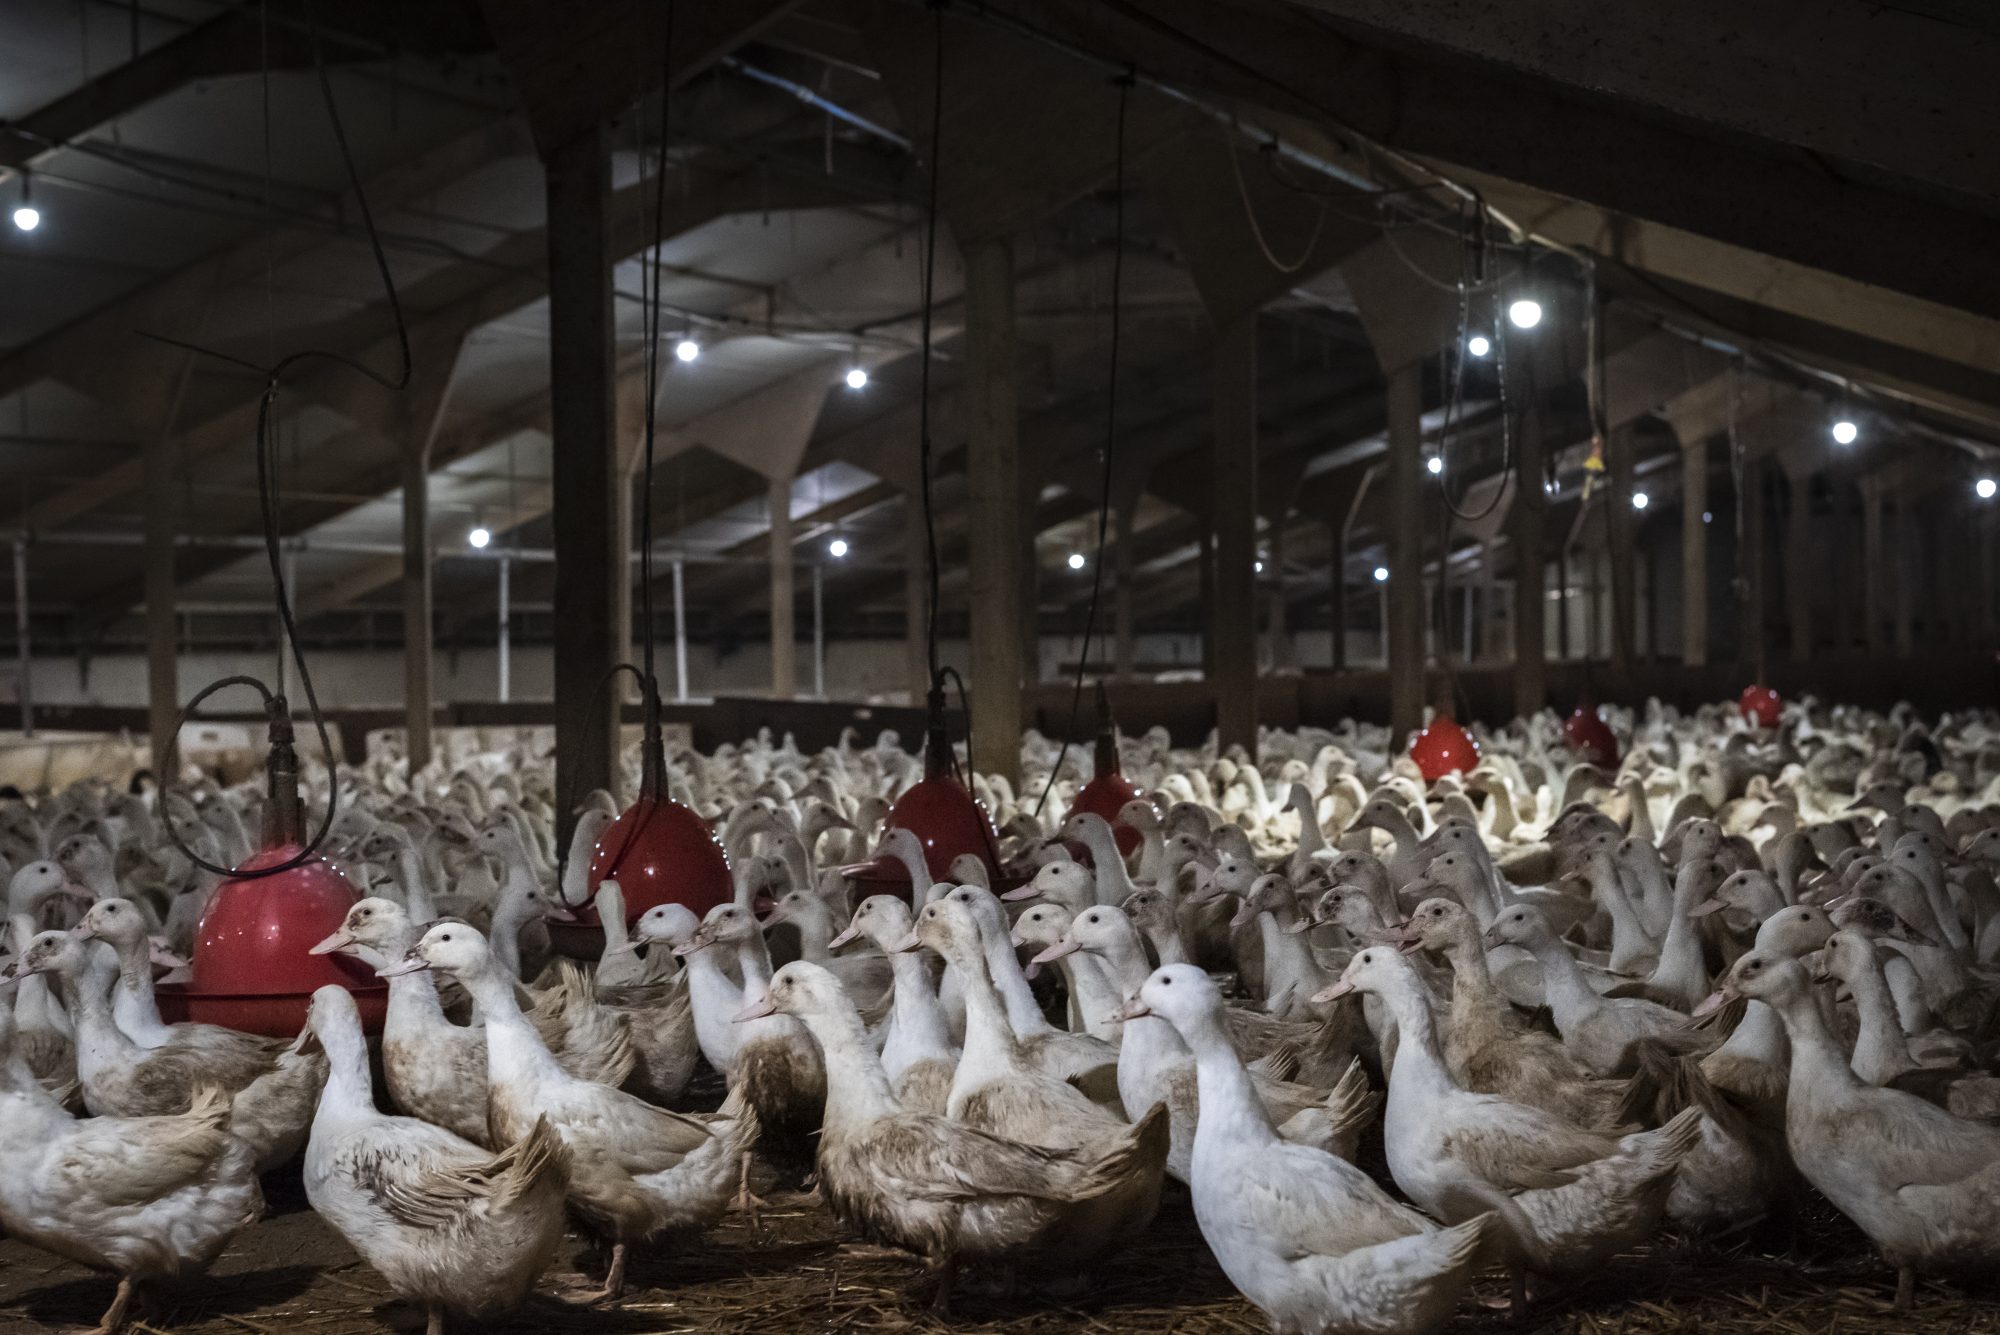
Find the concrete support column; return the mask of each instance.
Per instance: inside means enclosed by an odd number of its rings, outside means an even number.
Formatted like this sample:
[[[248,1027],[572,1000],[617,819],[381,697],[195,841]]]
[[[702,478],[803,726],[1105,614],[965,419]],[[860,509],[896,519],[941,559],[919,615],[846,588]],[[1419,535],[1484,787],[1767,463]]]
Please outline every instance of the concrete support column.
[[[1285,589],[1282,576],[1284,556],[1283,518],[1273,521],[1268,543],[1268,558],[1265,563],[1264,579],[1267,597],[1266,625],[1269,642],[1269,665],[1273,670],[1291,666],[1291,643],[1288,625]]]
[[[1007,241],[989,238],[965,247],[967,452],[969,496],[970,689],[973,703],[971,762],[976,771],[1004,776],[1018,787],[1024,650],[1025,552],[1020,448],[1012,251]]]
[[[402,454],[402,527],[403,567],[401,585],[404,632],[404,690],[408,764],[412,775],[427,766],[432,756],[433,684],[433,573],[428,497],[428,451],[416,442],[406,442]]]
[[[614,535],[617,564],[614,568],[623,578],[614,577],[612,598],[614,657],[628,660],[643,667],[635,623],[635,585],[640,572],[633,560],[635,526],[634,508],[639,489],[634,472],[627,468],[619,468],[614,480],[615,494],[613,512],[616,527]],[[639,700],[639,687],[622,673],[616,691],[619,698]],[[661,666],[655,662],[655,674],[661,673]]]
[[[177,633],[175,603],[175,513],[169,440],[163,436],[148,443],[144,460],[144,617],[147,667],[149,736],[152,768],[162,786],[173,783],[175,777],[166,767],[179,708],[177,666]]]
[[[1512,638],[1516,713],[1524,718],[1540,710],[1546,702],[1545,589],[1544,519],[1547,499],[1542,486],[1545,465],[1541,410],[1533,402],[1523,417],[1518,438],[1516,475],[1518,483],[1510,514],[1515,575]]]
[[[769,550],[768,555],[770,587],[769,630],[771,645],[771,692],[774,699],[791,700],[797,696],[795,578],[792,514],[792,480],[788,478],[770,482],[768,493]]]
[[[1388,372],[1385,383],[1389,478],[1388,539],[1390,577],[1388,583],[1389,623],[1387,630],[1392,745],[1398,753],[1421,724],[1426,692],[1425,607],[1421,490],[1424,476],[1421,430],[1422,365],[1414,361]]]
[[[1116,554],[1114,600],[1115,676],[1122,681],[1130,680],[1135,676],[1136,645],[1133,591],[1135,498],[1117,507],[1115,515]]]
[[[1992,650],[2000,639],[2000,628],[1996,624],[1996,577],[1996,562],[2000,562],[2000,544],[1996,544],[1995,506],[1990,504],[1979,507],[1976,538],[1979,574],[1977,581],[1978,606],[1975,621],[1976,645],[1983,650]]]
[[[1705,437],[1686,442],[1682,450],[1681,583],[1681,611],[1682,661],[1687,667],[1700,666],[1708,662],[1708,584],[1707,547],[1708,527],[1703,518],[1708,505],[1707,444]]]
[[[906,644],[906,659],[911,705],[922,707],[929,687],[929,671],[927,649],[928,578],[927,569],[927,543],[919,494],[912,492],[906,497],[904,533]]]
[[[1739,662],[1752,683],[1766,681],[1765,620],[1765,592],[1767,581],[1765,562],[1765,464],[1750,461],[1743,468],[1743,492],[1735,500],[1741,510],[1740,525],[1742,548],[1736,556],[1740,573],[1739,638]]]
[[[553,471],[552,524],[556,558],[554,602],[563,611],[564,631],[557,641],[554,670],[557,747],[556,801],[559,844],[566,844],[580,803],[590,790],[615,784],[617,721],[608,677],[616,658],[615,587],[625,574],[624,552],[618,548],[612,296],[608,225],[609,145],[601,125],[547,153],[552,432],[558,467]]]
[[[1614,670],[1629,670],[1635,659],[1636,595],[1636,514],[1633,505],[1637,437],[1630,430],[1613,433],[1609,461],[1609,493],[1607,499],[1607,547],[1611,589],[1611,635],[1610,656]]]
[[[1240,745],[1254,753],[1257,734],[1256,552],[1258,435],[1258,371],[1257,320],[1254,312],[1216,330],[1210,487],[1214,516],[1214,567],[1212,596],[1206,601],[1208,639],[1220,747]]]
[[[1895,545],[1893,597],[1895,654],[1900,658],[1911,658],[1915,651],[1915,607],[1920,595],[1919,554],[1922,535],[1915,508],[1906,493],[1897,504],[1897,541]]]
[[[1811,509],[1811,475],[1803,469],[1789,475],[1790,506],[1787,522],[1785,563],[1791,658],[1796,663],[1804,663],[1811,657],[1813,641],[1811,606],[1813,591]]]

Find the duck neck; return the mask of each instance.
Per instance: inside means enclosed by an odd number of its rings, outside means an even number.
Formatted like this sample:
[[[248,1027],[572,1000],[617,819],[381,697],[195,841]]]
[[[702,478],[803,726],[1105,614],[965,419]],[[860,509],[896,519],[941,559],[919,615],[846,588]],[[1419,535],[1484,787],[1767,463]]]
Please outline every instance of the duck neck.
[[[1855,1003],[1858,1019],[1858,1030],[1851,1063],[1857,1072],[1865,1068],[1877,1071],[1896,1072],[1911,1066],[1908,1043],[1903,1033],[1879,961],[1868,960],[1846,981]]]
[[[405,841],[400,844],[396,859],[406,913],[412,923],[428,923],[437,917],[422,859],[412,845]]]
[[[1101,960],[1106,978],[1122,997],[1132,997],[1142,987],[1150,973],[1142,946],[1135,931],[1088,953]],[[1162,966],[1179,961],[1169,961],[1162,958]]]
[[[1784,1021],[1791,1048],[1789,1106],[1802,1108],[1814,1107],[1818,1098],[1829,1092],[1859,1088],[1862,1082],[1855,1075],[1845,1054],[1809,991],[1791,994],[1773,1006]]]
[[[971,970],[988,977],[987,988],[1004,1007],[1006,1022],[1016,1036],[1024,1038],[1050,1031],[1053,1027],[1042,1013],[1019,963],[1010,940],[1003,934],[990,932],[982,923],[979,930],[981,950],[985,965],[984,970]],[[974,988],[968,977],[963,987],[969,997]]]
[[[1016,1032],[985,967],[976,959],[968,957],[956,961],[966,1006],[966,1023],[960,1069],[980,1074],[980,1083],[1016,1066]]]
[[[1162,826],[1155,820],[1141,827],[1142,839],[1138,879],[1149,884],[1157,884],[1163,874],[1168,872],[1164,831]]]
[[[1136,890],[1117,846],[1116,838],[1109,825],[1100,821],[1084,822],[1083,839],[1091,854],[1095,874],[1096,902],[1100,905],[1119,905]]]
[[[823,1053],[826,1078],[824,1133],[832,1138],[863,1133],[880,1120],[903,1111],[893,1092],[881,1059],[869,1041],[862,1020],[850,1004],[835,1010],[821,1010],[799,1016]]]
[[[1260,1149],[1275,1143],[1278,1138],[1252,1080],[1227,1035],[1217,1011],[1208,1011],[1192,1019],[1181,1035],[1196,1063],[1199,1106],[1203,1110],[1196,1127],[1197,1153],[1205,1142],[1221,1147]]]
[[[1397,1040],[1389,1077],[1391,1099],[1403,1105],[1412,1114],[1459,1090],[1443,1062],[1433,1015],[1413,972],[1405,972],[1391,978],[1380,994],[1381,1004],[1396,1025]]]
[[[1482,943],[1473,931],[1461,931],[1451,940],[1447,956],[1453,975],[1453,1006],[1456,1011],[1462,1005],[1486,1004],[1498,998]]]
[[[773,972],[769,952],[761,931],[753,930],[737,943],[736,957],[743,982],[743,992],[746,997],[758,996],[770,984]]]
[[[893,983],[892,1015],[897,1039],[911,1052],[927,1057],[948,1058],[951,1046],[949,1020],[934,988],[927,965],[919,951],[906,951],[889,954]]]
[[[323,1122],[338,1120],[344,1122],[379,1119],[380,1115],[375,1104],[367,1047],[357,1023],[330,1025],[328,1032],[317,1035],[328,1059],[328,1072],[315,1117],[315,1128]]]
[[[142,1023],[157,1025],[162,1023],[155,996],[150,943],[143,934],[120,942],[110,942],[118,960],[117,1000],[132,1010],[134,1017]]]
[[[1601,1005],[1601,999],[1590,986],[1580,967],[1563,942],[1549,931],[1536,932],[1526,945],[1542,969],[1545,995],[1558,1031],[1577,1023]]]

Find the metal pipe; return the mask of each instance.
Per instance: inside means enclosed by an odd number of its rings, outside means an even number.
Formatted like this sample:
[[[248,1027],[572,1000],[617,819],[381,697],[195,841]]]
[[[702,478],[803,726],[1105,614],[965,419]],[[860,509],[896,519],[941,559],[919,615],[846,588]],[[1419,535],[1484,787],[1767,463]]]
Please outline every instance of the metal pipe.
[[[497,609],[498,631],[497,658],[498,686],[498,699],[500,703],[508,703],[510,699],[511,634],[510,617],[510,561],[503,555],[498,564],[498,604]]]
[[[21,732],[25,738],[34,738],[33,704],[31,680],[32,659],[27,581],[26,539],[18,536],[13,544],[14,586],[18,665],[17,686]]]
[[[822,700],[826,698],[825,667],[825,649],[823,611],[823,567],[816,562],[812,568],[812,582],[815,696]]]
[[[677,702],[686,703],[689,699],[687,653],[688,640],[686,618],[684,568],[683,558],[676,556],[672,563],[672,585],[674,612],[676,673],[677,677]]]
[[[805,85],[757,67],[749,65],[734,57],[726,57],[720,62],[723,66],[746,77],[789,93],[805,104],[823,112],[829,116],[906,151],[911,151],[913,146],[910,140],[885,127],[827,99]]]

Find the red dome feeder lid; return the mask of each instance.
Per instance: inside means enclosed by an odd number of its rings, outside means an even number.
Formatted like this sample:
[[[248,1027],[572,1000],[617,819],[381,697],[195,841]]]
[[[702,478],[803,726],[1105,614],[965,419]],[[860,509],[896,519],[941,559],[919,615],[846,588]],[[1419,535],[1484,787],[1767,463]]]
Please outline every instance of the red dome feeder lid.
[[[1782,700],[1776,691],[1768,686],[1754,684],[1745,688],[1738,700],[1738,708],[1744,718],[1759,727],[1768,729],[1778,727],[1781,718]]]
[[[1146,792],[1123,776],[1118,750],[1116,725],[1111,715],[1104,683],[1100,680],[1097,685],[1099,727],[1095,750],[1094,777],[1080,789],[1070,809],[1072,813],[1097,814],[1111,825],[1121,855],[1129,857],[1142,841],[1142,833],[1118,819],[1127,802],[1144,798]]]
[[[1586,700],[1564,721],[1563,730],[1568,743],[1584,759],[1602,769],[1614,770],[1619,762],[1618,742],[1609,725],[1604,722],[1595,704]]]
[[[733,898],[733,881],[726,853],[703,819],[691,809],[669,798],[656,690],[649,686],[640,793],[632,805],[604,830],[593,852],[587,882],[592,899],[577,908],[578,922],[549,921],[550,941],[564,956],[593,960],[603,953],[603,930],[595,906],[596,890],[606,877],[614,878],[623,892],[628,928],[650,908],[667,903],[682,903],[698,916]]]
[[[1022,883],[1020,878],[1003,877],[998,860],[998,839],[986,810],[951,771],[953,756],[944,721],[944,695],[941,685],[934,685],[929,698],[925,778],[904,792],[892,806],[885,825],[888,830],[906,830],[916,836],[933,883],[947,879],[951,863],[962,854],[980,858],[996,892]],[[900,859],[890,853],[868,861],[841,868],[844,876],[863,885],[865,893],[910,893],[910,871]]]
[[[1428,726],[1413,735],[1409,749],[1410,756],[1427,783],[1434,782],[1453,772],[1468,772],[1479,762],[1479,747],[1468,732],[1447,715],[1437,714]]]
[[[359,895],[343,873],[325,858],[314,857],[271,875],[230,879],[218,886],[197,927],[189,985],[159,988],[162,1017],[172,1023],[183,1019],[277,1037],[293,1037],[305,1027],[311,994],[322,985],[339,985],[354,993],[369,1032],[380,1032],[388,987],[357,961],[337,956],[313,956],[309,947],[338,929]],[[269,795],[262,848],[237,869],[251,871],[292,861],[304,847],[303,816],[297,789],[298,764],[284,698],[276,696],[270,706]]]

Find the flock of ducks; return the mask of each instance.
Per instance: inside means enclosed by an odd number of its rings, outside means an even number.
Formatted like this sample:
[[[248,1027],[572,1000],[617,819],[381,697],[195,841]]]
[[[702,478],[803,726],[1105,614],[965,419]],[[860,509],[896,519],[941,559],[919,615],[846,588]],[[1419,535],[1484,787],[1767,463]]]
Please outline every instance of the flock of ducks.
[[[616,811],[600,792],[559,847],[547,760],[506,743],[444,755],[419,774],[384,756],[346,774],[332,853],[363,895],[315,952],[349,955],[388,981],[387,1020],[372,1048],[349,991],[322,987],[295,1041],[162,1020],[154,988],[181,971],[215,880],[174,852],[165,827],[218,864],[242,861],[262,816],[256,784],[132,796],[91,785],[0,806],[8,959],[0,994],[0,1231],[118,1278],[102,1332],[126,1325],[139,1286],[196,1275],[263,1212],[260,1176],[300,1161],[309,1202],[439,1335],[449,1315],[491,1320],[542,1282],[570,1227],[598,1241],[603,1275],[558,1278],[580,1301],[617,1298],[631,1249],[700,1234],[776,1175],[806,1185],[845,1227],[926,1262],[942,1309],[962,1267],[1072,1284],[1146,1236],[1164,1195],[1184,1192],[1225,1274],[1281,1333],[1431,1331],[1449,1319],[1481,1271],[1506,1272],[1517,1311],[1667,1228],[1717,1242],[1792,1216],[1816,1193],[1852,1220],[1896,1271],[1902,1307],[1921,1273],[1976,1274],[2000,1258],[2000,883],[2000,719],[1868,712],[1805,701],[1761,731],[1724,709],[1614,714],[1625,761],[1610,774],[1568,752],[1553,714],[1482,733],[1479,768],[1426,786],[1377,727],[1266,733],[1257,755],[1174,748],[1158,730],[1124,742],[1122,768],[1148,794],[1117,813],[1139,842],[1121,857],[1111,822],[1070,807],[1087,775],[1030,733],[1022,789],[973,776],[1000,832],[1001,878],[970,857],[934,884],[914,835],[885,827],[891,801],[922,772],[892,735],[809,754],[768,737],[671,762],[673,794],[709,820],[730,857],[735,895],[703,916],[669,903],[628,921],[615,881],[597,891],[606,950],[590,967],[555,956],[546,924],[586,906],[589,853]],[[857,897],[841,866],[877,852],[901,859],[921,893]],[[706,1066],[729,1090],[717,1111],[692,1111],[690,1084]]]

